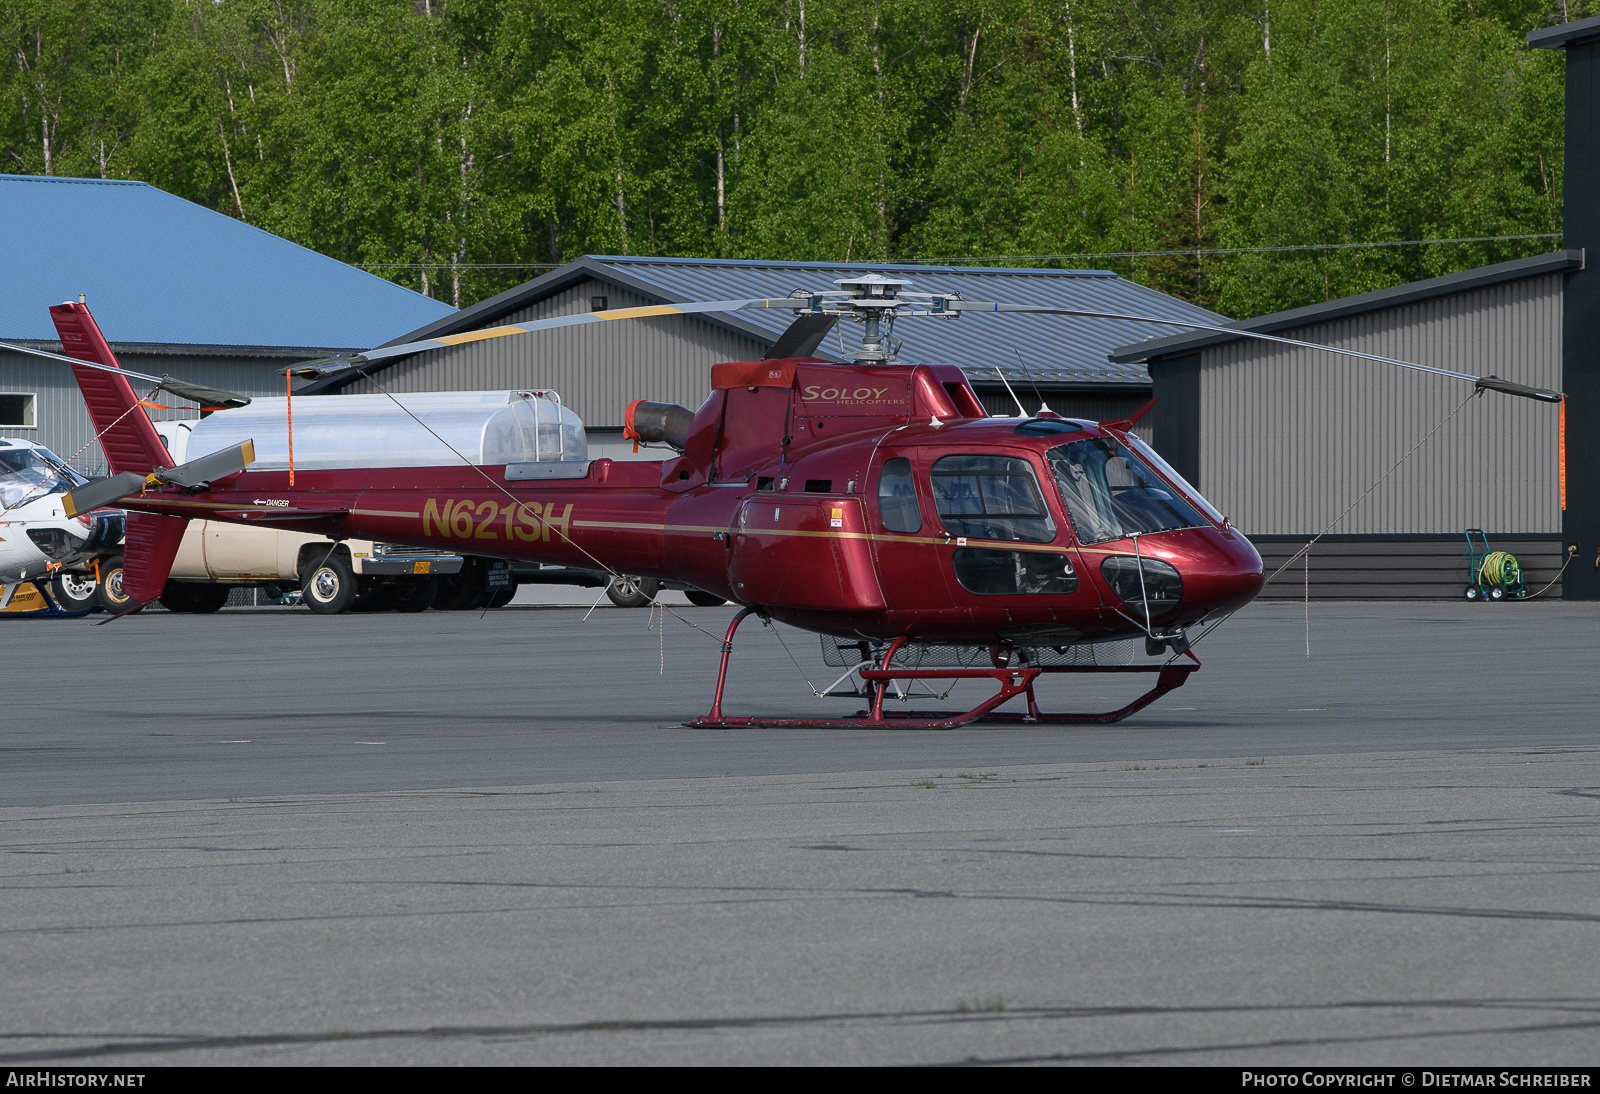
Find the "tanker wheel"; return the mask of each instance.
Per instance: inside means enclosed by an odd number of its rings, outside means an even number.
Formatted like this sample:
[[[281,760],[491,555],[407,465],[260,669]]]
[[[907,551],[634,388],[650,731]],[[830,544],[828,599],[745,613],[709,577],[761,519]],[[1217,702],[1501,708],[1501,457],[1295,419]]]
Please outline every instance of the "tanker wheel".
[[[358,612],[378,612],[392,610],[395,606],[395,598],[396,586],[383,583],[377,583],[359,591],[350,610]]]
[[[726,599],[713,593],[697,589],[687,589],[684,594],[691,604],[702,607],[715,607],[727,603]]]
[[[645,607],[653,601],[660,587],[658,579],[635,577],[628,574],[613,578],[607,585],[606,595],[617,607],[632,608]]]
[[[480,559],[467,559],[458,574],[441,576],[439,591],[433,606],[435,610],[472,610],[486,606],[490,593],[487,569]]]
[[[302,582],[303,602],[315,614],[340,614],[350,609],[357,595],[357,583],[349,564],[336,554],[330,554],[321,562],[307,571]]]
[[[220,610],[226,602],[231,591],[230,587],[225,585],[197,584],[178,582],[168,582],[159,599],[162,606],[173,612],[180,613],[207,614]]]
[[[395,586],[394,607],[396,611],[404,613],[415,613],[424,611],[433,605],[438,594],[440,585],[438,577],[429,577],[419,581],[404,582]]]

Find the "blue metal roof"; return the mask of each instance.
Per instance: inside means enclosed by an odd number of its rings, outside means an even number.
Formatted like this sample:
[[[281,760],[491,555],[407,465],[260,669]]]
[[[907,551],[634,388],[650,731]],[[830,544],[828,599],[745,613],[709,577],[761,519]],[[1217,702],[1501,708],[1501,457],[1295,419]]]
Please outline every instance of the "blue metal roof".
[[[453,312],[447,305],[141,182],[0,175],[0,334],[0,341],[56,341],[47,306],[83,295],[111,343],[209,347],[294,347],[360,350]]]
[[[832,289],[834,280],[875,272],[908,280],[912,291],[960,294],[972,299],[1150,315],[1161,319],[1227,323],[1227,318],[1105,271],[937,266],[589,256],[588,262],[613,271],[633,285],[654,287],[668,302],[787,295],[795,289]],[[1013,384],[1033,380],[1058,384],[1149,384],[1148,372],[1140,363],[1112,363],[1109,352],[1173,328],[1124,321],[1024,315],[988,316],[970,312],[957,321],[905,318],[893,333],[905,343],[898,354],[904,361],[955,363],[975,382],[997,382],[1001,373]],[[786,312],[745,311],[736,318],[776,338],[793,318]],[[834,356],[848,356],[860,334],[853,323],[841,322],[822,347]]]

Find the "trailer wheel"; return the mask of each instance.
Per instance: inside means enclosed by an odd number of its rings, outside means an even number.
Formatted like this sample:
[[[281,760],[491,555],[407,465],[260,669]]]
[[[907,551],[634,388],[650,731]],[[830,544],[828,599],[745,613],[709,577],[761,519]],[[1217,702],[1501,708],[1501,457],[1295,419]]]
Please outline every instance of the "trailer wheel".
[[[349,610],[357,594],[357,583],[349,565],[338,554],[330,554],[324,560],[307,571],[302,581],[303,601],[315,614],[338,614]]]

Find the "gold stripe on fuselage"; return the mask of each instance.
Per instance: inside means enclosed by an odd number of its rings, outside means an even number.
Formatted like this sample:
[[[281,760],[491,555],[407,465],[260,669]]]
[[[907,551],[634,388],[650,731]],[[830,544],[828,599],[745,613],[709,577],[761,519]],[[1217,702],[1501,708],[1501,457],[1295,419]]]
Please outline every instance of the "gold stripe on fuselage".
[[[732,529],[719,526],[681,525],[641,522],[584,520],[573,518],[571,527],[630,531],[717,534],[737,531],[743,534],[808,538],[830,538],[938,546],[955,544],[955,537],[910,535],[832,530],[766,529]],[[262,518],[309,515],[335,517],[344,515],[420,519],[419,512],[354,509],[334,512],[316,509],[259,507],[238,503],[205,502],[183,499],[146,499],[137,499],[143,505],[219,511],[225,510],[260,514]],[[987,549],[1019,550],[1064,554],[1075,552],[1093,555],[1127,554],[1126,548],[1088,547],[1069,544],[1045,544],[1013,540],[968,539],[965,546]]]

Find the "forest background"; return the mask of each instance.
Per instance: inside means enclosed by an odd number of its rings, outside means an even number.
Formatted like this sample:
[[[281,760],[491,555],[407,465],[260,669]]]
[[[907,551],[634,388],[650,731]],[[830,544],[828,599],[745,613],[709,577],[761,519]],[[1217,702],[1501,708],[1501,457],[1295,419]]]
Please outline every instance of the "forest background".
[[[0,170],[23,174],[138,179],[463,307],[583,253],[1105,268],[1230,315],[1246,317],[1560,247],[1563,55],[1526,47],[1526,31],[1595,14],[1572,0],[552,0],[0,0]],[[1533,237],[1413,246],[1347,245],[1464,238]]]

